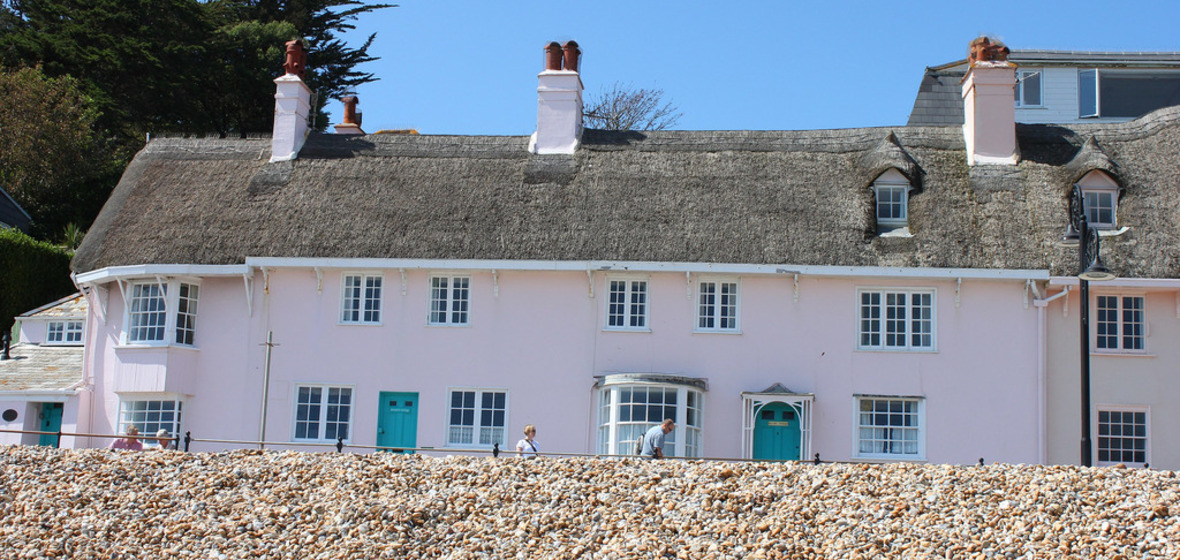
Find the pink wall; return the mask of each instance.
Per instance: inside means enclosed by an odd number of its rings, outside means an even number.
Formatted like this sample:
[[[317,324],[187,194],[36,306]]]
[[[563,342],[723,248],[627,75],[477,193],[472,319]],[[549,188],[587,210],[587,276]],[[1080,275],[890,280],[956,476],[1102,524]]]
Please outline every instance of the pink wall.
[[[607,274],[595,273],[592,299],[585,271],[499,271],[497,297],[491,272],[472,271],[470,327],[427,327],[429,270],[406,270],[406,295],[398,270],[385,270],[382,326],[339,325],[341,269],[325,269],[320,292],[312,269],[278,269],[269,274],[269,294],[264,294],[262,274],[254,275],[252,314],[248,314],[242,278],[202,280],[195,349],[114,349],[124,318],[118,289],[111,290],[107,324],[93,319],[90,332],[98,366],[95,429],[113,430],[119,397],[111,391],[121,367],[149,368],[150,356],[166,366],[169,390],[185,388],[184,426],[197,438],[257,439],[265,336],[271,330],[278,345],[273,354],[267,440],[291,441],[295,386],[303,382],[354,386],[353,444],[373,445],[376,435],[379,391],[419,392],[418,446],[443,447],[446,435],[447,387],[503,388],[509,391],[506,447],[513,446],[524,423],[537,423],[544,450],[555,452],[594,452],[596,419],[592,388],[596,375],[625,372],[677,374],[708,379],[703,426],[705,456],[740,457],[742,391],[759,391],[778,381],[797,392],[814,393],[814,450],[827,460],[849,460],[854,453],[854,393],[925,397],[926,457],[931,462],[1037,461],[1037,328],[1035,309],[1024,307],[1024,281],[963,280],[961,305],[956,309],[954,281],[801,277],[797,304],[790,276],[745,276],[741,278],[741,335],[693,333],[697,296],[687,296],[684,272],[650,273],[650,332],[603,332]],[[857,287],[937,288],[936,353],[857,351]]]

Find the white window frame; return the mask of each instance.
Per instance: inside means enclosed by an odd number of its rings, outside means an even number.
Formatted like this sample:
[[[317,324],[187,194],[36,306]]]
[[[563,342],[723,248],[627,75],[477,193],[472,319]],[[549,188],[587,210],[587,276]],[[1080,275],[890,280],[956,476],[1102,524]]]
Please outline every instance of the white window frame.
[[[925,401],[924,397],[871,395],[855,395],[854,399],[853,416],[853,457],[858,459],[881,460],[924,461],[926,456],[926,437],[927,431],[925,415]],[[888,447],[901,446],[901,451],[877,452],[863,450],[866,442],[862,441],[864,430],[879,430],[884,429],[890,431],[901,430],[900,435],[891,433],[881,434],[883,438],[870,438],[869,442],[878,441],[887,442]],[[902,411],[898,412],[891,411],[885,412],[861,411],[862,403],[867,401],[889,403],[892,408],[892,403],[912,403],[915,409],[911,412]],[[863,414],[875,415],[886,414],[888,425],[881,425],[874,423],[862,424]],[[901,413],[903,419],[908,416],[916,420],[917,426],[893,425],[893,418],[888,416]],[[915,438],[907,440],[904,436],[907,431],[915,434]],[[907,443],[912,443],[913,452],[907,452]]]
[[[174,315],[175,323],[175,334],[173,339],[177,345],[191,346],[195,343],[196,329],[196,322],[200,291],[199,285],[191,282],[178,282],[176,289],[176,311]]]
[[[1089,227],[1101,230],[1109,230],[1118,228],[1119,185],[1108,174],[1099,170],[1092,170],[1078,181],[1077,186],[1081,188],[1083,195],[1083,206]],[[1098,219],[1099,208],[1093,208],[1094,200],[1102,197],[1109,197],[1109,203],[1110,220],[1102,220]],[[1104,209],[1108,206],[1104,205],[1100,209]]]
[[[1093,297],[1093,327],[1092,348],[1095,353],[1124,354],[1143,354],[1147,352],[1148,331],[1147,310],[1147,297],[1145,293],[1125,292],[1117,293],[1098,292]],[[1127,311],[1139,311],[1139,321],[1127,321]],[[1114,316],[1112,322],[1106,315],[1112,302],[1114,303]],[[1138,301],[1138,309],[1127,309],[1128,300]],[[1114,327],[1114,334],[1102,335],[1102,329]],[[1104,346],[1111,336],[1114,340],[1114,346]],[[1132,341],[1130,347],[1126,344],[1129,336]],[[1100,306],[1100,304],[1107,304],[1106,308]]]
[[[471,312],[472,276],[468,274],[455,274],[438,273],[429,275],[428,284],[429,292],[427,324],[433,326],[469,326]],[[455,280],[463,280],[466,284],[464,293],[465,297],[461,299],[455,296]],[[438,280],[446,280],[446,286],[442,288],[436,286]]]
[[[179,277],[159,278],[131,280],[121,287],[124,298],[124,309],[123,313],[124,327],[120,336],[121,344],[127,346],[172,346],[195,349],[197,345],[198,306],[201,282],[195,278]],[[146,311],[137,313],[133,312],[137,299],[135,295],[138,289],[153,288],[164,291],[160,297],[161,307],[157,310]],[[137,314],[153,314],[162,313],[165,319],[162,325],[152,325],[144,327],[135,327],[132,322]],[[136,329],[162,329],[160,338],[142,339],[132,339]],[[181,284],[190,287],[185,310],[181,311],[180,300]],[[182,334],[190,332],[192,336],[192,343],[181,342],[177,340]],[[178,326],[182,315],[185,320],[178,333]]]
[[[902,173],[895,169],[889,169],[876,179],[872,186],[874,193],[874,217],[876,221],[878,235],[896,231],[900,233],[908,233],[908,199],[912,186]],[[898,203],[900,207],[900,216],[881,218],[882,204],[882,195],[884,191],[892,192],[901,191],[901,197]],[[890,200],[890,205],[894,204]]]
[[[385,283],[384,274],[378,273],[352,272],[341,273],[341,302],[339,320],[340,325],[381,325],[383,318],[383,302],[385,291]],[[351,279],[356,279],[359,284],[355,286],[349,284]],[[370,284],[377,282],[376,287]],[[375,297],[371,292],[376,291]]]
[[[742,290],[740,278],[703,277],[695,280],[696,296],[694,300],[694,332],[704,333],[741,334],[741,298]],[[732,301],[726,305],[721,302],[723,285],[732,285],[732,293],[728,294]],[[710,294],[713,298],[712,303],[707,304],[703,301],[706,296],[704,285],[712,285],[714,291]],[[732,308],[733,312],[731,317],[723,313],[725,308]],[[713,321],[713,326],[703,326],[702,322],[708,319]],[[732,324],[724,327],[720,325],[726,320],[730,320]],[[707,315],[705,309],[706,305],[711,308]]]
[[[607,455],[632,455],[637,438],[662,422],[664,418],[671,417],[675,422],[675,429],[666,436],[663,452],[667,457],[702,457],[704,441],[703,418],[705,411],[705,391],[699,388],[671,383],[637,382],[604,385],[598,389],[597,399],[598,417],[596,443],[597,453]],[[661,403],[648,402],[653,391],[661,393]],[[665,401],[668,393],[676,394],[676,403],[668,406]],[[633,416],[635,409],[642,409],[645,413],[643,418],[638,420]],[[634,398],[635,391],[642,391],[645,395],[643,403]],[[653,403],[661,407],[653,416],[648,409]],[[629,401],[624,402],[624,394],[632,394]],[[674,407],[669,414],[668,407]]]
[[[1022,108],[1039,108],[1044,106],[1045,80],[1045,74],[1039,67],[1035,69],[1021,69],[1016,71],[1015,98],[1015,107]],[[1032,76],[1036,76],[1039,82],[1038,103],[1027,103],[1025,92],[1025,80]]]
[[[46,333],[45,344],[55,346],[79,346],[84,344],[84,321],[80,319],[49,320],[46,325]]]
[[[471,448],[493,448],[494,444],[499,443],[502,450],[506,449],[509,423],[510,393],[507,388],[477,387],[448,387],[446,393],[446,430],[444,437],[446,447]],[[459,410],[472,410],[472,423],[468,425],[462,422],[458,424],[453,423],[454,405],[454,397],[456,393],[474,393],[474,399],[471,408],[462,405]],[[470,442],[464,441],[464,437],[455,437],[462,429],[470,429]],[[494,401],[496,394],[503,394],[503,408],[497,408]],[[490,407],[484,408],[484,394],[492,395],[493,402]],[[501,414],[502,423],[498,426],[495,419],[497,411]],[[489,413],[491,417],[489,423],[484,425],[485,413]]]
[[[606,277],[606,288],[604,330],[613,331],[650,332],[650,279],[646,276],[612,276]],[[612,321],[618,318],[622,325],[611,325]],[[623,285],[621,290],[616,290],[619,284]],[[637,290],[636,284],[641,284],[642,288]],[[617,296],[622,301],[616,301]]]
[[[354,385],[347,385],[312,383],[297,383],[293,386],[292,400],[291,441],[301,442],[336,443],[337,437],[327,437],[327,430],[329,423],[338,425],[344,423],[347,436],[343,438],[344,443],[349,443],[354,432],[353,425],[356,409],[356,391]],[[308,400],[307,406],[319,406],[318,417],[315,421],[299,419],[300,407],[306,404],[300,401],[300,393],[302,389],[320,389],[320,400],[314,403]],[[329,402],[332,390],[341,391],[348,391],[350,401],[345,405]],[[316,426],[316,437],[300,437],[298,433],[300,423],[309,424],[314,422]],[[346,407],[348,416],[347,420],[340,422],[339,417],[340,407]],[[336,420],[329,420],[329,407],[336,407]]]
[[[937,290],[932,288],[870,287],[857,288],[855,305],[857,310],[856,320],[857,330],[856,342],[858,350],[871,351],[937,352]],[[914,295],[929,295],[929,318],[919,318],[923,322],[929,322],[929,333],[919,333],[919,336],[929,336],[929,344],[914,344]],[[901,323],[905,329],[903,333],[890,333],[889,328],[890,322],[897,322],[898,318],[890,318],[888,300],[890,296],[904,295],[904,316]],[[868,303],[879,307],[877,316],[866,316],[865,295],[879,295],[879,300],[877,304]],[[903,344],[888,344],[891,336],[902,336]],[[871,338],[874,334],[878,340],[877,344],[873,344]],[[870,341],[865,340],[866,334],[870,337]],[[876,324],[876,331],[871,327]]]
[[[140,432],[140,437],[153,436],[162,428],[167,429],[173,438],[182,433],[184,400],[172,394],[124,394],[120,395],[116,420],[116,434],[125,434],[128,425],[134,424]],[[156,445],[154,440],[141,440],[145,447]],[[172,403],[169,411],[165,403]],[[165,417],[171,417],[166,422]]]
[[[1097,405],[1093,419],[1092,433],[1096,434],[1094,442],[1095,462],[1096,466],[1110,466],[1121,463],[1133,467],[1142,467],[1151,462],[1151,444],[1152,440],[1150,407],[1146,406],[1122,405]],[[1116,436],[1109,433],[1114,424],[1108,421],[1107,431],[1104,435],[1104,423],[1102,419],[1104,413],[1135,414],[1143,414],[1143,435],[1133,434],[1120,434]],[[1124,441],[1143,440],[1143,461],[1126,461],[1124,456],[1112,458],[1109,454],[1104,457],[1103,452],[1112,453],[1127,452],[1122,448],[1117,449],[1108,447],[1112,442],[1112,438]],[[1133,422],[1128,424],[1124,421],[1119,423],[1120,427],[1138,425]],[[1131,452],[1136,452],[1133,446]]]

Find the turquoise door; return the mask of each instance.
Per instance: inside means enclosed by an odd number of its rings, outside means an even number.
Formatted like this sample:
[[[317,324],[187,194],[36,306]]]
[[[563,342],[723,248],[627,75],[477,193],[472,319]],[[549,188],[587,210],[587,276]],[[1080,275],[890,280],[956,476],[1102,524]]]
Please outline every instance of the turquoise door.
[[[47,432],[58,432],[61,428],[63,408],[63,403],[42,403],[40,427],[38,431]],[[39,445],[43,446],[58,447],[59,443],[59,437],[55,434],[40,434]]]
[[[789,405],[782,403],[770,403],[757,410],[753,438],[753,458],[767,460],[800,460],[801,425],[795,409]]]
[[[388,451],[408,453],[413,453],[413,450],[405,450],[397,448],[416,448],[417,413],[418,393],[386,392],[381,392],[377,442],[377,446],[392,448]]]

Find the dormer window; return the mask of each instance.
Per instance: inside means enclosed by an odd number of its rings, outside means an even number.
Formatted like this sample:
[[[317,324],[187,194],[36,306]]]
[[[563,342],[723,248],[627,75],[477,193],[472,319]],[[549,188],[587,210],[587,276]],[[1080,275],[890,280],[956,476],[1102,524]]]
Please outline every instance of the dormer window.
[[[1020,70],[1016,72],[1015,103],[1016,107],[1042,107],[1042,74],[1040,69],[1036,70]]]
[[[1117,213],[1119,188],[1116,182],[1107,174],[1098,170],[1094,170],[1085,175],[1077,184],[1082,189],[1085,215],[1089,226],[1098,229],[1117,229]]]
[[[894,232],[898,234],[908,234],[908,194],[911,189],[909,181],[897,169],[890,169],[877,178],[873,185],[876,201],[876,211],[877,231],[879,235]]]

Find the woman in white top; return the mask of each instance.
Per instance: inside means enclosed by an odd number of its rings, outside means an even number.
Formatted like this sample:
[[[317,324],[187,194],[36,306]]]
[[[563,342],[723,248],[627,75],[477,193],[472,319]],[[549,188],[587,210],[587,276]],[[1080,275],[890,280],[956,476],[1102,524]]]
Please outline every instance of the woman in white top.
[[[518,442],[516,446],[516,450],[520,456],[527,458],[534,458],[538,455],[539,447],[537,442],[534,438],[536,434],[536,429],[534,425],[529,424],[524,427],[524,433],[525,437]]]

